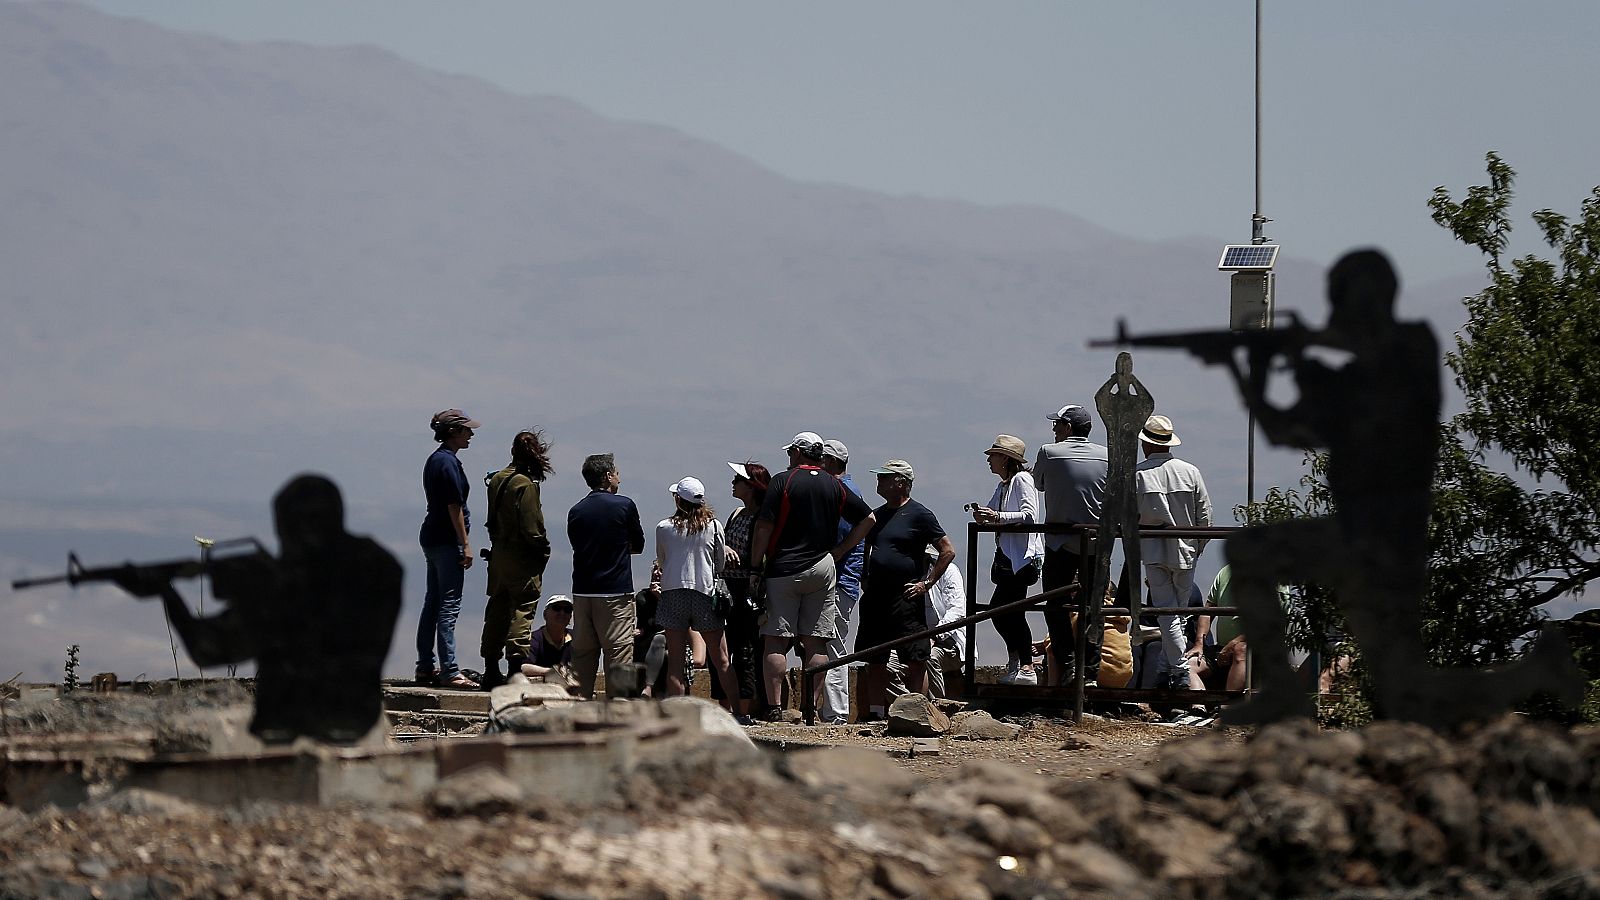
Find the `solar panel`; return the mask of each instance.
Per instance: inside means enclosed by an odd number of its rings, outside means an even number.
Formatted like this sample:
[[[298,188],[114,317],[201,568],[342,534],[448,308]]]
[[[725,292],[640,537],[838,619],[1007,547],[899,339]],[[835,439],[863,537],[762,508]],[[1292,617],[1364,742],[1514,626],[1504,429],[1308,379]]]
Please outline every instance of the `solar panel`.
[[[1246,245],[1229,245],[1225,246],[1217,269],[1227,271],[1263,271],[1273,269],[1280,245],[1270,244],[1248,244]]]

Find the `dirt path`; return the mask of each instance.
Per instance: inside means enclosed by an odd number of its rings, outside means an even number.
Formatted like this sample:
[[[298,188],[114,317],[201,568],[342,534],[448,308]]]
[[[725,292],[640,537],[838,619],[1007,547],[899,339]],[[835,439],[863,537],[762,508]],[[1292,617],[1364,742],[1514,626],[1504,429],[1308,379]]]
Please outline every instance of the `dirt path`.
[[[1077,727],[1058,719],[1035,716],[1005,719],[1024,726],[1021,734],[1015,740],[967,740],[943,738],[937,755],[917,752],[910,737],[885,735],[883,726],[832,726],[764,725],[749,730],[758,744],[790,751],[808,747],[844,746],[883,751],[903,768],[929,779],[942,779],[971,760],[994,760],[1012,764],[1041,775],[1074,779],[1101,778],[1153,765],[1161,748],[1175,742],[1193,739],[1214,730],[1118,721],[1088,717]],[[1222,741],[1244,741],[1243,732],[1217,732]]]

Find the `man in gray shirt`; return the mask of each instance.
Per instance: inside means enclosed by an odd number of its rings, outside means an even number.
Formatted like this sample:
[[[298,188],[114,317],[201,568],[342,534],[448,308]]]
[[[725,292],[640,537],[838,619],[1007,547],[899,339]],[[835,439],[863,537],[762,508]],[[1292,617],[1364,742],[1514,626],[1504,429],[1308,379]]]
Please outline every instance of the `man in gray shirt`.
[[[1045,523],[1098,524],[1106,485],[1108,458],[1106,447],[1087,440],[1094,424],[1088,411],[1080,405],[1066,405],[1046,417],[1053,422],[1055,442],[1040,446],[1034,468],[1034,479],[1045,501]],[[1081,537],[1073,534],[1046,534],[1042,586],[1045,591],[1063,587],[1089,574],[1087,563],[1093,558],[1093,545],[1087,558],[1079,555]],[[1074,596],[1047,603],[1044,613],[1051,638],[1051,650],[1063,672],[1071,672],[1075,646],[1070,614],[1063,606],[1076,602],[1081,589]],[[1099,598],[1091,598],[1084,676],[1087,683],[1097,680],[1103,634]]]

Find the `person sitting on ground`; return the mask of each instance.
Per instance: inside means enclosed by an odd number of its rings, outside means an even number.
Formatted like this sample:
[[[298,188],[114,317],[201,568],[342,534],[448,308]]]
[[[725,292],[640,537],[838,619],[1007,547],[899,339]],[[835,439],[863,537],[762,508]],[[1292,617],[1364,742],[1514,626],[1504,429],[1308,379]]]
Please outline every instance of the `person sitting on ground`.
[[[659,698],[666,695],[665,673],[666,641],[664,632],[655,620],[661,592],[659,572],[652,566],[651,583],[634,595],[636,627],[634,633],[634,659],[641,661],[645,668],[642,696]]]
[[[1097,673],[1104,672],[1104,677],[1093,680],[1085,679],[1086,687],[1122,688],[1132,679],[1134,668],[1130,634],[1130,616],[1102,616],[1099,620],[1102,636],[1097,653]],[[1053,647],[1053,635],[1047,635],[1043,640],[1034,644],[1034,654],[1047,660],[1048,685],[1070,685],[1072,673],[1059,661],[1063,656],[1070,661],[1073,653],[1057,654]],[[1076,638],[1078,619],[1075,613],[1068,617],[1069,634]],[[1118,605],[1114,588],[1106,597],[1102,605],[1109,607]],[[1152,640],[1160,639],[1153,635]]]
[[[1246,690],[1249,683],[1248,668],[1248,645],[1238,616],[1197,616],[1196,632],[1207,637],[1198,640],[1192,635],[1187,653],[1198,667],[1198,675],[1193,674],[1196,666],[1191,666],[1191,689],[1209,688],[1237,692]],[[1215,577],[1203,604],[1208,607],[1230,607],[1234,605],[1231,588],[1233,568],[1225,564]],[[1287,587],[1279,585],[1280,600],[1286,611],[1291,607],[1293,598]],[[1292,665],[1303,662],[1307,655],[1302,652],[1290,653]]]
[[[533,631],[530,640],[530,651],[526,662],[522,663],[520,671],[530,679],[547,675],[557,666],[570,666],[572,655],[572,635],[570,625],[572,618],[573,602],[567,595],[554,595],[546,603],[541,627]]]

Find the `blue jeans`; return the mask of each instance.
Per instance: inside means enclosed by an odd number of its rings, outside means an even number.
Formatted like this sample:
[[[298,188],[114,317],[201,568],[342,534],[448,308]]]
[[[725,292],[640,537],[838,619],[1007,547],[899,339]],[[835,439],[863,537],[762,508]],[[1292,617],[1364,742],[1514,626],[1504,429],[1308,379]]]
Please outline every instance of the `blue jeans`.
[[[431,674],[434,663],[434,645],[436,640],[441,681],[448,681],[459,673],[455,645],[455,625],[460,612],[465,571],[462,567],[460,550],[454,545],[423,548],[427,563],[425,598],[417,634],[417,673]]]

